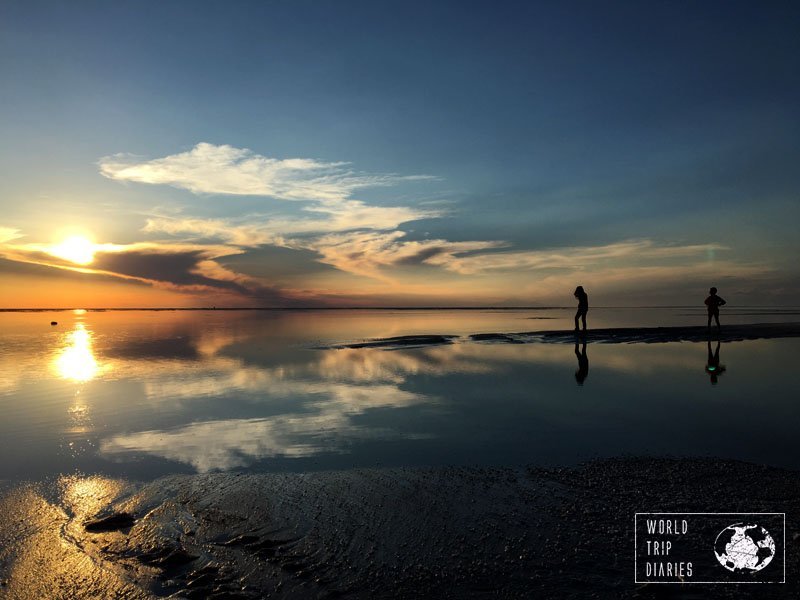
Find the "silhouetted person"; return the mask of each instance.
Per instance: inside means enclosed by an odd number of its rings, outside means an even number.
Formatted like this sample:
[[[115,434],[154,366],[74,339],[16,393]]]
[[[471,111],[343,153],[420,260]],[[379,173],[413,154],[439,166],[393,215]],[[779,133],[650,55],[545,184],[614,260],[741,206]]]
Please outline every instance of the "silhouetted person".
[[[587,376],[588,376],[589,366],[587,354],[587,344],[584,338],[581,349],[579,351],[579,343],[576,335],[575,351],[578,361],[578,369],[575,373],[575,377],[577,384],[582,386]]]
[[[588,312],[588,296],[581,285],[575,289],[574,295],[578,300],[578,309],[575,318],[575,331],[579,331],[579,318],[582,320],[583,330],[585,332],[587,327],[586,324],[586,316]]]
[[[718,381],[718,376],[726,371],[726,367],[720,364],[720,359],[719,355],[720,351],[720,341],[717,341],[715,351],[712,355],[711,345],[711,341],[708,339],[708,353],[707,364],[705,368],[706,373],[710,376],[710,381],[712,385],[716,385]]]
[[[718,330],[720,329],[719,312],[719,307],[725,305],[726,301],[717,295],[717,287],[711,287],[709,293],[710,294],[705,301],[708,311],[708,328],[711,328],[712,317],[715,319]]]

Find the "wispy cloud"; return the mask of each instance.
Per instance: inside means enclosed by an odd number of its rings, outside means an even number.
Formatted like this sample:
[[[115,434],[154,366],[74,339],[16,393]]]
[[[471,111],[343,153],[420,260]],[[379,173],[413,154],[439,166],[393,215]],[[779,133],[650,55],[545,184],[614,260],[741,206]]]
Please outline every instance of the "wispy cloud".
[[[406,234],[400,231],[373,231],[344,234],[331,234],[303,241],[303,247],[317,252],[320,256],[319,261],[347,272],[386,280],[392,269],[423,265],[438,267],[463,276],[471,276],[489,273],[580,271],[607,267],[666,266],[676,261],[684,263],[707,262],[708,258],[728,248],[717,244],[688,245],[660,244],[652,240],[628,240],[605,245],[565,247],[539,250],[509,251],[507,243],[499,240],[454,242],[442,239],[422,240],[406,240]]]
[[[652,240],[628,240],[605,245],[593,246],[579,246],[527,251],[485,253],[468,256],[461,256],[457,253],[441,253],[430,257],[426,262],[437,265],[464,275],[471,275],[489,271],[524,271],[558,269],[580,270],[610,264],[656,264],[675,259],[696,258],[705,258],[720,250],[727,250],[726,247],[716,244],[688,245],[669,245],[659,244]]]
[[[445,240],[433,240],[415,241],[403,240],[406,234],[400,231],[382,232],[373,231],[342,234],[332,234],[323,236],[304,242],[304,247],[316,251],[320,256],[319,261],[347,272],[383,279],[387,277],[385,271],[393,267],[427,264],[447,264],[447,260],[454,260],[461,254],[502,247],[507,244],[496,241],[476,241],[452,242]]]
[[[13,240],[22,237],[21,232],[17,229],[8,227],[0,226],[0,245]]]
[[[242,247],[252,247],[269,244],[280,244],[281,236],[272,227],[268,227],[263,224],[243,224],[224,219],[179,218],[156,217],[147,219],[143,231],[147,233],[164,233],[175,236],[183,235],[192,238],[209,239],[216,240]]]
[[[99,163],[101,173],[111,179],[141,183],[170,185],[197,193],[265,196],[285,200],[339,201],[348,199],[354,191],[362,188],[395,185],[399,182],[431,178],[419,175],[403,176],[391,174],[365,174],[351,170],[348,162],[325,162],[304,158],[277,159],[263,156],[246,149],[200,142],[191,150],[157,159],[145,160],[131,155],[119,154],[102,158]]]
[[[325,162],[303,158],[279,159],[262,156],[251,151],[230,146],[199,143],[189,151],[147,161],[128,155],[115,155],[99,160],[100,174],[115,180],[175,186],[199,194],[248,195],[300,202],[302,214],[248,215],[247,222],[233,223],[222,221],[157,217],[148,220],[145,231],[195,235],[220,239],[230,243],[246,246],[279,243],[284,236],[366,229],[392,230],[404,223],[426,218],[436,218],[445,214],[442,209],[375,205],[352,197],[353,193],[364,188],[393,186],[403,182],[436,179],[425,175],[368,174],[354,171],[347,162]]]
[[[205,219],[189,217],[153,217],[147,219],[144,231],[150,233],[162,233],[212,239],[242,246],[255,246],[267,244],[283,245],[282,241],[291,236],[363,230],[396,230],[401,224],[427,218],[435,218],[444,215],[441,211],[424,210],[403,206],[372,206],[356,199],[334,203],[316,204],[304,208],[305,215],[252,215],[239,219]]]
[[[395,283],[403,279],[397,275],[400,271],[422,266],[440,269],[465,278],[492,274],[537,273],[540,279],[554,274],[598,272],[620,269],[632,276],[635,268],[639,274],[654,269],[661,270],[665,276],[676,268],[688,273],[712,265],[721,266],[719,257],[730,249],[720,244],[685,244],[665,243],[650,239],[624,240],[604,245],[559,247],[516,251],[504,240],[482,240],[452,241],[444,239],[410,240],[405,232],[395,229],[365,229],[296,236],[291,233],[293,223],[266,222],[262,224],[239,224],[224,220],[180,219],[150,219],[146,231],[202,236],[248,247],[269,244],[297,250],[310,250],[318,255],[318,262],[332,266],[341,271],[371,278],[382,282]],[[731,273],[738,273],[744,265],[726,264]],[[306,233],[302,227],[296,227],[297,232]],[[284,235],[277,232],[282,227]]]

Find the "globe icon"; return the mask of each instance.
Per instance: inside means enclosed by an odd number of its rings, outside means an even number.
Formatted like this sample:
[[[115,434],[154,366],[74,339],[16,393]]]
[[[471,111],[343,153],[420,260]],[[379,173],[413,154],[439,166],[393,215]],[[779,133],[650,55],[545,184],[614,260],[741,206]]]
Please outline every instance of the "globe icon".
[[[721,565],[732,572],[757,572],[766,567],[772,560],[775,554],[775,542],[767,530],[757,524],[736,523],[725,528],[718,534],[714,546],[715,555]]]

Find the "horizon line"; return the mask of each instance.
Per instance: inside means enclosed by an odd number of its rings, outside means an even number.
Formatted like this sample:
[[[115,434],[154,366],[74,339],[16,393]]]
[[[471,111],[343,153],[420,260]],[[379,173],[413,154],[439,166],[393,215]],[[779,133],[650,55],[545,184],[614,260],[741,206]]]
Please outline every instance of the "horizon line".
[[[572,310],[576,306],[489,306],[312,306],[278,307],[149,307],[64,307],[0,308],[0,312],[58,312],[82,310],[89,312],[112,311],[293,311],[330,310]],[[692,305],[626,305],[593,306],[590,310],[597,309],[662,309],[666,308],[703,310],[705,308],[692,303]],[[800,309],[800,305],[742,305],[735,308],[743,309],[762,308],[779,310],[792,309]]]

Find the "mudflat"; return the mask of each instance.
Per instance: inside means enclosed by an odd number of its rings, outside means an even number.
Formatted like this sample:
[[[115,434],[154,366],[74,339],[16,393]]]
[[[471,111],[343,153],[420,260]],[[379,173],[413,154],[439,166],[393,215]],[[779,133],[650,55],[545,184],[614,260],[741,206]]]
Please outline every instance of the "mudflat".
[[[783,598],[797,595],[798,547],[792,540],[800,529],[799,472],[713,458],[629,458],[598,460],[573,468],[393,468],[282,474],[225,473],[169,476],[144,485],[95,477],[66,477],[53,484],[18,485],[4,490],[0,504],[0,596],[27,599],[47,597],[202,598],[402,598],[441,597],[563,598],[674,597],[735,598]],[[729,511],[774,511],[776,506],[787,513],[787,585],[725,586],[638,585],[633,583],[633,514],[643,510],[699,512],[720,510],[721,498]]]

